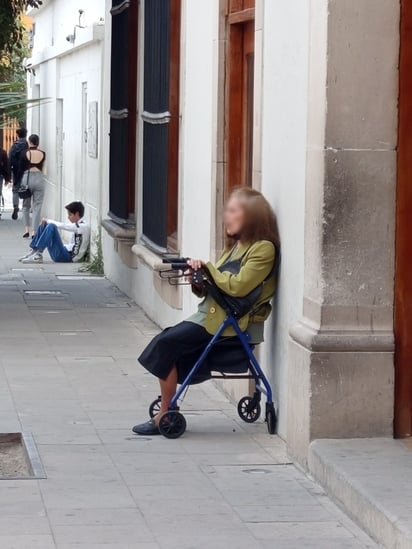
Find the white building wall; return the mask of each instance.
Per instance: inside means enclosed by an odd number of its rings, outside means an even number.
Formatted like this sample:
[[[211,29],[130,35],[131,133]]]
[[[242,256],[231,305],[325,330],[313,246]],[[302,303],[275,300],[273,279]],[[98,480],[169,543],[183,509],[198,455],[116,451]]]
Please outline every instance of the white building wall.
[[[218,93],[214,87],[215,83],[214,72],[217,68],[217,59],[215,59],[214,40],[217,31],[218,19],[218,0],[212,0],[201,4],[187,0],[184,5],[184,24],[183,28],[184,44],[184,54],[182,58],[182,120],[181,143],[181,178],[180,221],[182,245],[182,256],[197,257],[208,260],[215,243],[211,240],[214,230],[211,225],[214,218],[214,205],[213,148],[216,138],[213,134],[214,122],[214,95]],[[188,288],[184,293],[184,316],[196,310],[198,299],[193,296]]]
[[[262,356],[265,368],[269,372],[279,406],[279,434],[286,437],[287,379],[289,328],[300,318],[302,311],[304,268],[304,223],[307,109],[309,32],[309,3],[305,0],[265,0],[264,5],[263,31],[262,146],[262,191],[272,204],[278,217],[282,249],[281,273],[272,316],[266,327],[266,343],[263,348]]]
[[[94,43],[73,54],[63,57],[60,62],[60,72],[58,96],[63,102],[63,124],[64,132],[62,206],[73,200],[83,200],[88,209],[91,217],[95,222],[100,208],[101,168],[101,150],[99,150],[97,159],[89,156],[82,128],[82,87],[84,83],[87,87],[87,110],[91,102],[98,102],[98,117],[100,117],[101,103],[101,43]],[[85,166],[82,165],[82,147],[85,148],[84,156]]]
[[[29,96],[46,98],[46,102],[40,108],[33,108],[28,114],[28,130],[40,133],[40,146],[47,152],[46,195],[43,210],[45,216],[59,219],[65,216],[64,205],[73,200],[82,200],[86,205],[88,217],[96,230],[100,215],[101,163],[101,143],[98,135],[98,155],[95,159],[89,156],[82,126],[82,84],[87,84],[87,98],[85,128],[90,129],[88,114],[90,102],[98,102],[98,134],[101,126],[102,70],[104,28],[103,24],[105,4],[104,0],[94,0],[90,2],[55,0],[48,0],[40,10],[33,10],[30,14],[34,19],[35,26],[34,45],[30,62],[35,73],[29,77]],[[77,30],[74,45],[66,40],[67,36],[74,33],[74,27],[79,21],[79,9],[85,10],[80,23],[87,28]],[[82,163],[82,146],[85,151]]]

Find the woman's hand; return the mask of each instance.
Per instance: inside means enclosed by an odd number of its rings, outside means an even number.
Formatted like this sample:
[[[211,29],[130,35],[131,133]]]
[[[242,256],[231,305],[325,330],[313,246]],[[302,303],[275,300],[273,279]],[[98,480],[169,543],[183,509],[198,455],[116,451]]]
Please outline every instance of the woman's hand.
[[[198,259],[188,259],[187,263],[190,268],[184,273],[186,281],[191,283],[195,285],[193,281],[193,271],[196,271],[202,268],[205,263],[202,260]]]
[[[206,263],[199,259],[189,259],[187,262],[187,263],[192,269],[196,271],[202,268],[205,264]]]

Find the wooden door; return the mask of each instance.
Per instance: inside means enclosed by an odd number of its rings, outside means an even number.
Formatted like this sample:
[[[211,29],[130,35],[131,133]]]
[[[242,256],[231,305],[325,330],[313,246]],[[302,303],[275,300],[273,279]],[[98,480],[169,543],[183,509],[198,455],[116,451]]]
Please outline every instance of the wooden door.
[[[398,156],[396,256],[395,297],[395,420],[394,429],[396,437],[408,437],[412,435],[412,4],[406,0],[401,2],[401,41],[400,64],[399,121]]]
[[[254,60],[255,38],[255,0],[230,0],[228,12],[227,82],[227,91],[226,95],[227,107],[226,132],[226,157],[227,161],[226,174],[226,193],[237,186],[252,185],[253,171],[253,125],[254,103]]]

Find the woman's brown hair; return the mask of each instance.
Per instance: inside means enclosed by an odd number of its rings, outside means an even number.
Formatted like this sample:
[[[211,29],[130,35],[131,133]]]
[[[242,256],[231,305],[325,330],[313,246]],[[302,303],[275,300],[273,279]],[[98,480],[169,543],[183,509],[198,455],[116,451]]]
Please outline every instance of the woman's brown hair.
[[[236,188],[231,194],[229,198],[236,197],[242,203],[245,213],[245,224],[242,231],[241,239],[250,243],[254,243],[262,240],[266,240],[272,242],[278,250],[280,246],[280,240],[276,216],[271,206],[265,197],[257,190],[247,187]],[[228,235],[226,238],[226,247],[231,248],[237,239]]]

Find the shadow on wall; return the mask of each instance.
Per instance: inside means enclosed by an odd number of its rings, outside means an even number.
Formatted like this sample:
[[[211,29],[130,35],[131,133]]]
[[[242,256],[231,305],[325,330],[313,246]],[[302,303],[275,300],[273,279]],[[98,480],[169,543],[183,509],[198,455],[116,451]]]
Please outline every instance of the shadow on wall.
[[[280,401],[284,401],[287,396],[280,393],[280,388],[286,386],[281,376],[284,375],[285,365],[281,368],[277,361],[281,358],[287,361],[287,349],[281,349],[285,344],[285,339],[281,330],[287,330],[288,326],[282,325],[281,304],[282,272],[282,264],[279,265],[277,290],[272,302],[272,312],[266,324],[265,336],[264,361],[264,367],[268,374],[269,380],[273,389],[275,404],[279,415],[278,424],[278,428],[280,436],[285,437],[286,433],[286,418],[282,412],[286,411],[286,406],[280,404]]]

